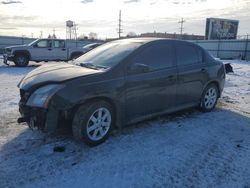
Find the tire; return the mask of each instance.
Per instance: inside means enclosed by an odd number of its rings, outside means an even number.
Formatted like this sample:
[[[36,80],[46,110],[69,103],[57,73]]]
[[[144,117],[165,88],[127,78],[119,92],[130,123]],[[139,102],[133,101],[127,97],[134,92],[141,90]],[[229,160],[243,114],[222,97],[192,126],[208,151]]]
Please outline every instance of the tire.
[[[17,54],[14,58],[14,62],[16,66],[21,67],[26,67],[28,65],[29,61],[28,56],[23,54]]]
[[[72,125],[72,131],[73,135],[76,140],[83,140],[87,145],[91,146],[95,146],[100,144],[104,142],[108,137],[113,127],[114,122],[114,113],[112,108],[110,104],[104,101],[97,101],[95,102],[80,106],[80,107],[77,111],[74,117]]]
[[[201,111],[205,112],[209,112],[213,110],[215,107],[217,103],[219,94],[218,87],[214,84],[210,84],[204,89],[201,99],[200,107]]]

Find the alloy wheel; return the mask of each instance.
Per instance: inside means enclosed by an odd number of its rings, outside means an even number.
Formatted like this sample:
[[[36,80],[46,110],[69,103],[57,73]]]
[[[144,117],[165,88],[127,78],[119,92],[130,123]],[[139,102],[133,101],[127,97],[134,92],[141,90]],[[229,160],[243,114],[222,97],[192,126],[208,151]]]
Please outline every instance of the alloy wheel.
[[[204,104],[206,109],[210,109],[213,108],[216,102],[217,98],[217,92],[215,88],[212,87],[208,89],[205,94],[204,99]]]
[[[107,108],[101,107],[102,108],[98,108],[90,117],[87,124],[87,134],[90,140],[97,141],[102,139],[108,132],[111,126],[112,119],[111,118],[111,114],[109,110]]]

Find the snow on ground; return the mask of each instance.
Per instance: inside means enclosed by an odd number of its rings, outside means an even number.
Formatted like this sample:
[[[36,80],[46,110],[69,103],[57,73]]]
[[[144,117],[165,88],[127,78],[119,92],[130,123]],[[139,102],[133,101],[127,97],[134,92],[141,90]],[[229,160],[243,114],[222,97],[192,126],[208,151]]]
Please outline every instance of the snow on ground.
[[[81,143],[76,143],[70,135],[48,135],[35,131],[29,130],[25,124],[18,125],[15,120],[19,117],[18,108],[19,93],[16,86],[21,78],[27,73],[35,68],[36,63],[30,67],[24,68],[8,67],[0,63],[0,187],[89,187],[222,187],[250,187],[250,66],[250,62],[238,61],[230,61],[235,72],[227,75],[225,89],[217,107],[212,113],[202,113],[194,109],[168,115],[125,128],[120,132],[116,132],[103,144],[92,149]],[[65,148],[65,152],[53,152],[54,146],[61,146]]]

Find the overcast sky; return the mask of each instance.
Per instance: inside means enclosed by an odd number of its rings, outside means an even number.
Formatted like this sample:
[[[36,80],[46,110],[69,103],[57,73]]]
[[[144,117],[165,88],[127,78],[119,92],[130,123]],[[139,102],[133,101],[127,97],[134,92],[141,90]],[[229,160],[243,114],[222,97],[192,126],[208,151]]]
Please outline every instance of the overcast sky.
[[[222,18],[235,19],[240,21],[238,34],[243,35],[250,33],[250,0],[0,0],[0,35],[11,35],[20,36],[24,35],[28,37],[33,36],[38,37],[43,30],[43,36],[46,37],[53,33],[53,29],[57,30],[55,34],[61,38],[65,38],[66,29],[66,20],[73,20],[77,25],[77,31],[78,35],[84,34],[87,35],[91,32],[97,33],[99,38],[117,37],[118,20],[119,10],[122,10],[122,28],[125,36],[128,32],[134,32],[137,34],[148,32],[160,32],[179,33],[179,26],[178,22],[182,17],[185,19],[184,28],[184,32],[190,34],[199,34],[204,35],[205,31],[205,21],[207,17],[217,17]]]

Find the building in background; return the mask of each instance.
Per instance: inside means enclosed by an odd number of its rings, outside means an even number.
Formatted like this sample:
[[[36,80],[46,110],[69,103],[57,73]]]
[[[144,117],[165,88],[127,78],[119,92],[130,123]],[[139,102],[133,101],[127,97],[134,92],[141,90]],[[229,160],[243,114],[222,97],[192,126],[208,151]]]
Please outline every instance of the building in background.
[[[211,40],[230,39],[235,39],[237,38],[237,34],[239,22],[238,20],[223,19],[217,18],[207,18],[206,20],[205,39],[207,40]]]
[[[140,34],[139,38],[140,37],[151,37],[166,38],[175,39],[192,40],[204,40],[205,36],[201,35],[187,34],[182,34],[170,33],[166,33],[155,32],[151,33],[144,33]]]

